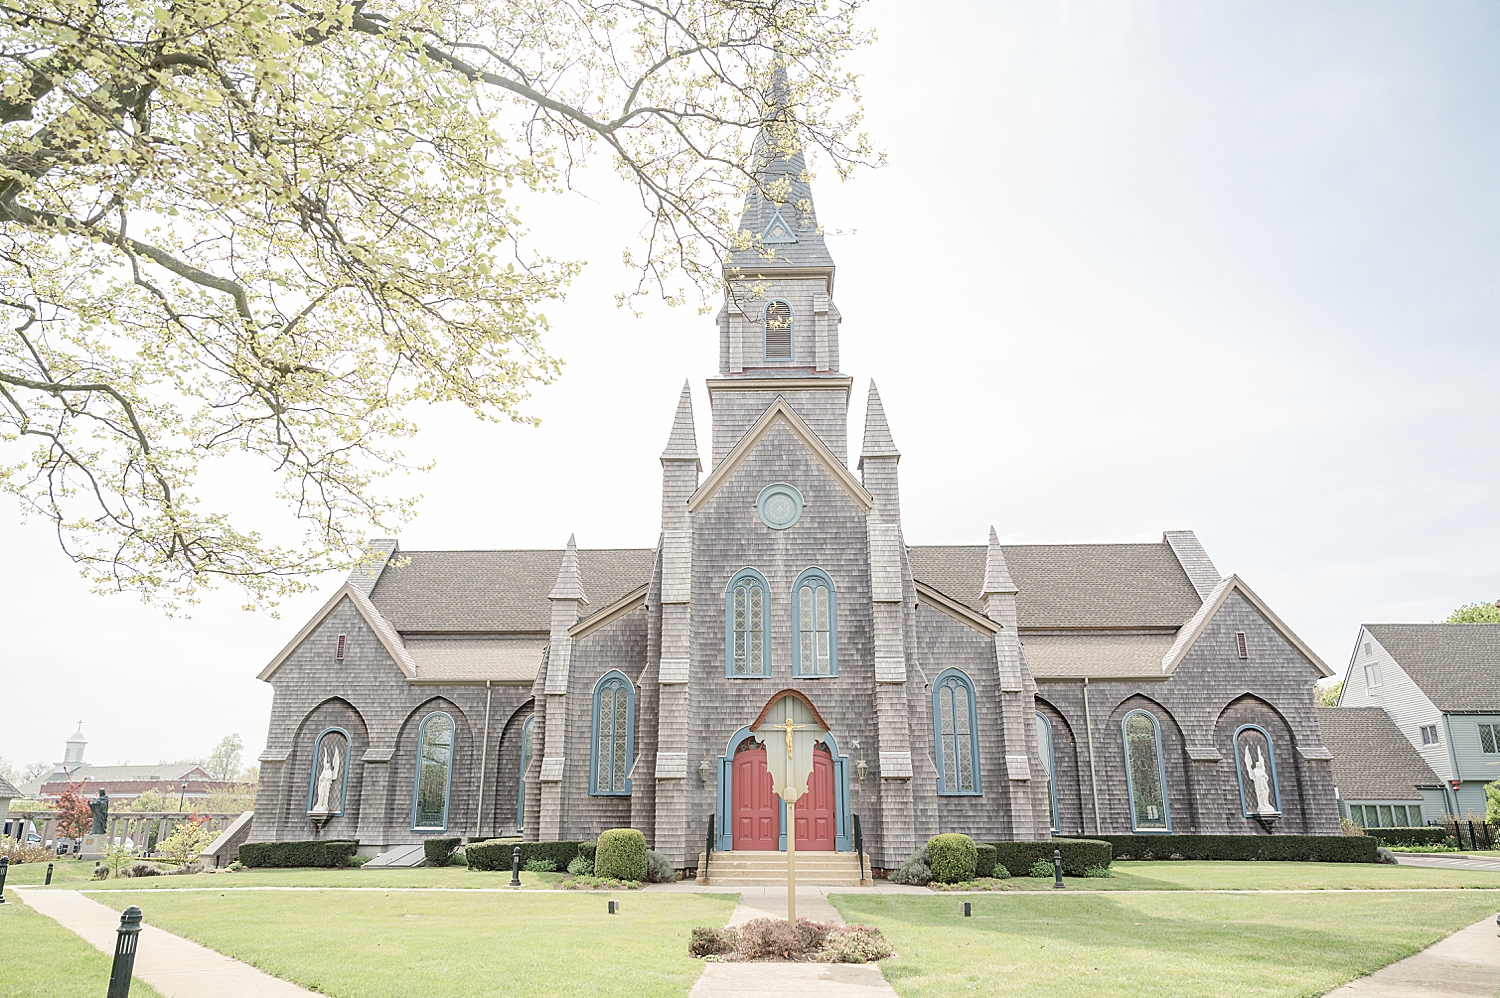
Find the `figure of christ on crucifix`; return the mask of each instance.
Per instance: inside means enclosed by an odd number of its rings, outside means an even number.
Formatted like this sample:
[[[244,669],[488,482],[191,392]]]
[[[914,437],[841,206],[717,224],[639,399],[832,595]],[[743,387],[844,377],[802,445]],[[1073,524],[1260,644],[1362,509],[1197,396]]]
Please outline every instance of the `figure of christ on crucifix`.
[[[813,724],[797,724],[793,717],[787,716],[784,724],[767,724],[764,730],[779,730],[785,732],[787,751],[785,767],[774,767],[781,771],[782,779],[776,781],[775,792],[785,801],[788,881],[788,921],[793,925],[796,921],[795,879],[796,802],[805,790],[807,780],[811,770],[811,757],[809,752],[807,772],[796,772],[793,732],[805,730],[822,730]]]

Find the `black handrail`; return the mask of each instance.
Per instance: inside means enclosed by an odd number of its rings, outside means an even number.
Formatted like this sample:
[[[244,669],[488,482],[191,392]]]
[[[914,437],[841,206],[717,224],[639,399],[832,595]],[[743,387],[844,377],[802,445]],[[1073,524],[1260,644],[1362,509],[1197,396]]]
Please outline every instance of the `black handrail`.
[[[715,814],[711,813],[708,818],[706,847],[704,857],[704,865],[700,875],[703,881],[707,883],[709,862],[711,855],[714,850],[716,837],[715,832]]]
[[[859,858],[861,883],[866,879],[864,857],[862,827],[859,815],[852,815],[854,848]]]

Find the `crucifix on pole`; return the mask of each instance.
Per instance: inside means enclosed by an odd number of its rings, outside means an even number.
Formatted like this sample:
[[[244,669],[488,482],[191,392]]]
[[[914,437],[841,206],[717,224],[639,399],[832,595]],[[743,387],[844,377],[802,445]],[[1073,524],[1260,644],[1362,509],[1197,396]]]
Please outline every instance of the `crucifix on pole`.
[[[788,921],[796,923],[795,882],[796,801],[807,792],[813,761],[813,745],[827,736],[828,732],[822,720],[802,696],[788,690],[773,697],[753,730],[755,736],[769,746],[777,743],[772,740],[772,732],[783,734],[787,752],[767,751],[767,768],[772,778],[774,792],[784,801],[788,880]],[[771,721],[772,717],[785,718],[781,724]]]

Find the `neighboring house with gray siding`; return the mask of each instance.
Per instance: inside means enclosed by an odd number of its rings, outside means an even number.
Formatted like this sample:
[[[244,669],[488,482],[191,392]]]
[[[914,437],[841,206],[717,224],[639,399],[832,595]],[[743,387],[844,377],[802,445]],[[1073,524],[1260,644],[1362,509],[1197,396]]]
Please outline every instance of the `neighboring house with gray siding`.
[[[1379,707],[1387,713],[1406,739],[1418,751],[1443,784],[1444,812],[1462,817],[1485,814],[1484,784],[1500,778],[1500,624],[1430,624],[1364,624],[1359,632],[1339,702],[1340,707]]]
[[[763,142],[741,226],[776,255],[739,251],[728,261],[717,374],[706,382],[713,415],[710,467],[701,461],[690,387],[684,386],[662,455],[661,532],[654,548],[486,551],[403,551],[387,540],[260,674],[275,690],[254,838],[357,837],[364,853],[433,836],[588,839],[613,826],[635,826],[679,868],[694,867],[712,822],[718,850],[785,849],[785,817],[767,792],[766,747],[748,727],[789,689],[829,725],[797,814],[797,850],[850,850],[857,818],[875,867],[890,868],[938,831],[964,831],[983,841],[1098,832],[1338,832],[1329,757],[1319,734],[1312,687],[1329,670],[1237,577],[1221,578],[1193,533],[1178,530],[1145,544],[1002,545],[991,527],[987,543],[947,547],[909,546],[901,522],[897,446],[872,383],[857,460],[851,461],[848,421],[853,379],[841,372],[833,264],[817,224],[801,154],[772,159]]]
[[[1448,810],[1441,780],[1383,709],[1377,707],[1321,707],[1317,710],[1325,744],[1333,754],[1333,775],[1342,815],[1364,827],[1415,827],[1442,820]]]

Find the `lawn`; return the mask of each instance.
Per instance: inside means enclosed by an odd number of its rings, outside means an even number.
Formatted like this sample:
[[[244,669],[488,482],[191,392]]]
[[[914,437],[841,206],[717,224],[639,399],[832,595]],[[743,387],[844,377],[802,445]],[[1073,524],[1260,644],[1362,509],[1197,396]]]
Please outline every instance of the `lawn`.
[[[343,998],[472,998],[570,995],[591,998],[684,997],[700,973],[701,963],[686,954],[692,926],[725,924],[737,900],[737,895],[675,895],[628,892],[575,894],[559,892],[474,893],[226,891],[222,893],[146,891],[92,896],[118,909],[137,903],[149,922],[322,993]],[[622,901],[620,914],[606,914],[609,898]]]
[[[1500,873],[1375,864],[1312,863],[1298,862],[1164,861],[1117,861],[1110,867],[1115,876],[1108,878],[1064,878],[1069,890],[1270,890],[1373,889],[1426,888],[1500,888]],[[1052,891],[1052,879],[1016,877],[1006,882],[1011,889]]]
[[[887,978],[904,998],[932,998],[972,993],[986,996],[1168,998],[1202,995],[1218,998],[1315,996],[1402,958],[1459,929],[1495,913],[1500,892],[1436,891],[1430,893],[1198,894],[1008,894],[974,897],[838,895],[831,899],[846,920],[878,926],[900,955],[881,964]],[[962,900],[973,904],[973,918],[961,917]]]
[[[262,869],[188,875],[169,875],[147,878],[128,878],[86,883],[92,871],[91,864],[74,879],[63,881],[55,871],[53,883],[71,889],[125,890],[129,891],[217,887],[368,887],[505,888],[509,884],[510,872],[480,872],[461,867],[394,869]],[[563,874],[545,874],[521,872],[521,881],[525,889],[551,888],[563,878]],[[35,875],[32,880],[19,883],[41,883],[41,875]]]
[[[107,990],[112,961],[112,956],[99,951],[56,922],[21,903],[18,897],[8,896],[4,905],[0,905],[0,996],[44,996],[48,998],[100,998]],[[160,998],[158,992],[137,978],[132,985],[132,998]]]
[[[72,889],[78,888],[91,878],[94,867],[93,861],[83,861],[71,859],[58,859],[54,861],[53,884],[63,884]],[[5,886],[32,886],[41,885],[45,878],[47,862],[15,864],[9,866]]]

